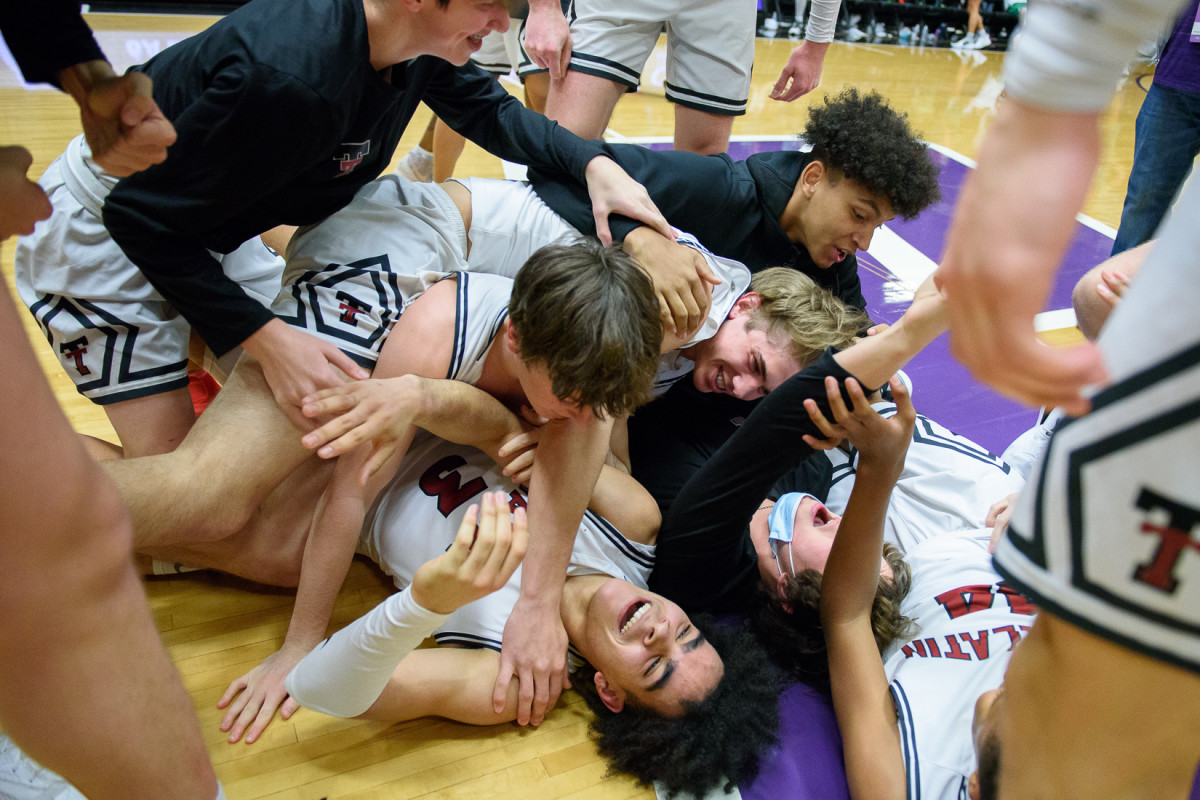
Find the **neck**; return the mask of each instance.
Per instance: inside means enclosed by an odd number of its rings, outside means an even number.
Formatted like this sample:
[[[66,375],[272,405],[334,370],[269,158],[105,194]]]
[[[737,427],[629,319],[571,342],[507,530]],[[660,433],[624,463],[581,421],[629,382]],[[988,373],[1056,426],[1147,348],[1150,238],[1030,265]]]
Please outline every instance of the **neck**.
[[[613,579],[606,575],[571,576],[566,579],[560,603],[560,616],[569,639],[578,646],[585,641],[585,631],[588,607],[594,595],[604,583]]]
[[[415,16],[404,9],[401,4],[392,0],[362,0],[368,33],[370,63],[376,71],[381,71],[395,64],[412,59],[421,54],[419,32],[413,24]]]
[[[801,223],[801,215],[808,201],[800,191],[795,191],[789,199],[778,220],[781,229],[792,243],[807,247]]]
[[[487,352],[479,379],[476,383],[477,388],[493,396],[513,409],[528,402],[520,382],[518,370],[523,366],[520,362],[520,356],[507,345],[507,335],[510,322],[506,320],[497,334]]]

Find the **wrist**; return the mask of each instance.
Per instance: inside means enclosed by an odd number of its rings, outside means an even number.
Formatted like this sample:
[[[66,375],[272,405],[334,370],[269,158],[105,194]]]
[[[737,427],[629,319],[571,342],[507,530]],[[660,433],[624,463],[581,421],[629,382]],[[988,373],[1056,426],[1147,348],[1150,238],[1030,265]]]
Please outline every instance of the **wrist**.
[[[87,95],[96,84],[106,79],[116,76],[109,62],[102,60],[94,60],[76,64],[61,70],[58,75],[61,87],[67,93],[82,107],[87,108]]]

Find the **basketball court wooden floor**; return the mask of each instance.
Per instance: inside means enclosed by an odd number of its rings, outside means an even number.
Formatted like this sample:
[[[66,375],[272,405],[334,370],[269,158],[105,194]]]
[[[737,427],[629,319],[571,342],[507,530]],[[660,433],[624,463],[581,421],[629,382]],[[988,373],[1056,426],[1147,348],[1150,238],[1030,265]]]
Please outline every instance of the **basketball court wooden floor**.
[[[259,798],[565,798],[610,800],[654,795],[625,776],[608,776],[587,735],[588,713],[577,696],[568,692],[538,729],[508,725],[480,728],[430,719],[395,725],[334,719],[302,709],[287,723],[277,719],[256,745],[228,745],[217,726],[221,717],[214,704],[228,684],[278,648],[286,630],[293,593],[260,587],[218,575],[202,573],[147,581],[147,594],[162,636],[194,701],[217,772],[232,800]],[[880,91],[956,164],[969,163],[1000,99],[1002,53],[957,53],[944,49],[835,43],[829,51],[820,88],[792,104],[777,104],[767,96],[794,43],[759,39],[749,113],[734,123],[735,153],[772,146],[802,129],[808,105],[850,86]],[[38,175],[78,131],[78,113],[68,98],[54,91],[23,87],[6,54],[0,69],[0,142],[25,144],[34,154],[33,175]],[[1136,69],[1105,115],[1102,160],[1083,212],[1096,222],[1085,227],[1102,237],[1118,222],[1132,156],[1134,118],[1142,100],[1147,68]],[[89,18],[105,51],[119,69],[144,60],[169,43],[211,24],[210,16],[93,15]],[[655,87],[657,64],[653,58],[646,71],[649,87],[622,100],[611,124],[610,138],[669,137],[674,127],[670,107]],[[28,331],[58,398],[77,431],[116,441],[102,411],[77,395],[28,316]],[[338,627],[369,609],[391,592],[391,583],[369,564],[356,562],[339,596],[333,623]],[[917,222],[925,231],[901,231],[901,239],[922,241],[918,248],[931,266],[940,256],[940,236],[948,222],[948,207]],[[502,177],[500,162],[468,143],[457,174]],[[874,243],[867,259],[878,286],[904,276],[893,267],[894,251],[880,251]],[[418,140],[427,118],[419,113],[395,155],[401,157]],[[12,242],[4,245],[0,265],[12,291]]]

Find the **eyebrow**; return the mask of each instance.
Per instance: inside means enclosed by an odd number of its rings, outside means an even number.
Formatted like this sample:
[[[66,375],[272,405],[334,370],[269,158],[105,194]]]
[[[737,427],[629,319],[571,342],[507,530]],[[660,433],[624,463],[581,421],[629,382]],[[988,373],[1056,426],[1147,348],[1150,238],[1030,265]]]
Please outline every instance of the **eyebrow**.
[[[676,670],[677,660],[673,660],[668,662],[660,678],[647,688],[647,692],[654,692],[663,689],[668,683]],[[691,640],[683,645],[682,649],[685,654],[691,652],[706,642],[706,638],[702,632],[697,631],[697,635]]]

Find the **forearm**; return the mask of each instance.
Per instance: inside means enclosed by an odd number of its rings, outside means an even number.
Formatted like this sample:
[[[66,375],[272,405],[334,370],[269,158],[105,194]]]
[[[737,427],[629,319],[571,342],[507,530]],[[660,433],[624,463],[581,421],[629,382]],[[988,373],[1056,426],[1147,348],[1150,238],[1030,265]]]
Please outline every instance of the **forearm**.
[[[442,439],[456,443],[470,445],[493,455],[506,439],[521,432],[522,425],[515,415],[494,397],[471,385],[461,381],[424,378],[414,375],[408,375],[395,380],[410,381],[419,399],[412,423]]]
[[[306,653],[325,637],[335,601],[353,557],[366,510],[364,494],[368,489],[357,484],[357,476],[362,460],[349,453],[336,464],[333,477],[317,508],[305,548],[296,600],[283,648]]]
[[[120,184],[109,197],[103,209],[103,219],[114,240],[143,273],[156,290],[182,314],[218,357],[238,346],[274,317],[271,311],[245,293],[224,271],[221,265],[206,249],[155,221],[143,210],[143,202],[153,206],[153,198],[139,197],[136,204],[127,201],[121,188],[130,178]]]
[[[31,83],[45,82],[59,85],[60,73],[73,65],[102,60],[104,56],[80,13],[80,3],[69,0],[41,0],[31,3],[12,2],[0,4],[0,32],[23,73],[25,80]]]
[[[304,658],[286,678],[286,687],[290,695],[305,707],[338,717],[352,717],[363,713],[380,697],[397,665],[447,618],[423,608],[412,599],[410,589],[405,590],[387,599],[373,610],[330,637],[327,642]]]
[[[113,77],[115,74],[111,66],[106,60],[98,59],[72,65],[63,69],[58,73],[59,85],[67,93],[82,107],[86,107],[88,93],[94,85],[103,79]]]
[[[833,41],[837,17],[841,4],[841,0],[811,0],[808,19],[805,30],[805,41],[812,43],[822,43],[827,44]]]
[[[897,477],[886,469],[880,469],[865,458],[860,458],[853,490],[826,565],[822,582],[821,617],[823,625],[832,626],[869,618],[880,579],[880,562],[883,546],[883,532],[889,498]]]
[[[530,484],[528,513],[530,542],[522,568],[521,596],[524,600],[553,605],[556,614],[576,532],[589,502],[605,457],[611,424],[595,421],[583,424],[565,420],[548,423],[540,441]]]

